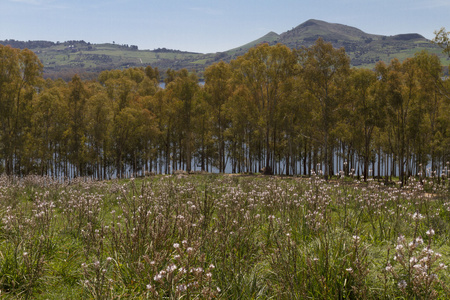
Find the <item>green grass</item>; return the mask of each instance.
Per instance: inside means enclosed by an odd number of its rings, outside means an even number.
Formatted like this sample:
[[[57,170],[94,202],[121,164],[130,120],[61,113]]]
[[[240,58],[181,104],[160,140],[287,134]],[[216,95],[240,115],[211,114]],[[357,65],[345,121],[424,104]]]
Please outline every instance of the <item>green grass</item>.
[[[426,179],[424,187],[413,180],[405,187],[386,187],[375,182],[361,183],[348,179],[336,179],[326,182],[319,178],[265,177],[234,177],[223,175],[192,175],[188,176],[157,176],[144,179],[96,182],[80,178],[67,184],[40,177],[13,178],[0,176],[0,294],[7,299],[206,299],[210,298],[233,299],[447,299],[450,277],[444,268],[450,263],[450,191],[448,182]]]

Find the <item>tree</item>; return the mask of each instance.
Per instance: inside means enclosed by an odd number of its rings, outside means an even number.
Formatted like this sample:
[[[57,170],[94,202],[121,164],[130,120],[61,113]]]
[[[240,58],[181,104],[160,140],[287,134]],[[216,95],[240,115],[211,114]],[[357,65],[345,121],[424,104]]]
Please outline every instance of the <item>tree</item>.
[[[68,143],[69,157],[71,164],[75,167],[74,176],[86,176],[87,150],[86,123],[87,119],[85,114],[86,110],[87,101],[89,97],[88,91],[86,90],[85,85],[79,77],[75,75],[69,85],[68,105],[69,119],[69,127],[66,134],[69,142]]]
[[[180,154],[182,150],[183,155],[180,155],[180,160],[186,162],[186,169],[188,172],[192,170],[192,155],[194,151],[193,146],[194,141],[193,136],[192,120],[194,111],[194,99],[196,94],[199,90],[198,79],[194,73],[189,74],[189,73],[186,69],[182,69],[174,74],[173,80],[169,82],[166,87],[166,92],[170,93],[171,97],[173,97],[177,113],[178,137],[181,147]]]
[[[449,57],[450,59],[450,32],[447,32],[444,26],[439,30],[437,30],[434,32],[435,36],[432,41],[434,43],[441,47],[443,49],[443,53],[447,54]]]
[[[270,46],[266,43],[249,50],[246,54],[231,62],[237,81],[246,86],[251,97],[250,101],[254,101],[256,109],[258,126],[264,134],[265,153],[265,167],[268,172],[274,167],[273,163],[275,159],[274,150],[276,146],[277,129],[277,122],[276,115],[278,114],[279,104],[281,100],[282,90],[283,86],[293,74],[295,68],[296,60],[295,56],[289,48],[283,45]]]
[[[229,121],[225,118],[224,107],[225,104],[231,96],[232,92],[230,79],[231,80],[232,71],[230,65],[224,62],[220,62],[209,67],[205,71],[205,89],[208,94],[207,99],[213,119],[213,133],[217,140],[218,158],[218,164],[219,172],[224,173],[225,171],[225,142],[224,133],[228,125]]]
[[[320,121],[318,128],[322,135],[321,139],[322,141],[325,170],[324,175],[326,179],[331,175],[329,171],[331,163],[330,138],[330,132],[334,124],[336,109],[340,100],[342,99],[341,94],[345,92],[342,88],[345,85],[341,83],[346,79],[350,69],[350,59],[346,54],[344,48],[334,49],[331,43],[325,43],[320,37],[310,48],[303,48],[299,51],[300,69],[306,88],[319,107]]]
[[[111,134],[113,114],[113,106],[108,97],[105,89],[100,85],[96,83],[92,83],[90,87],[92,96],[88,100],[86,110],[86,130],[89,148],[89,159],[93,165],[93,172],[97,178],[103,179],[107,178],[107,169],[111,159]]]
[[[38,88],[42,82],[42,72],[43,66],[36,55],[28,49],[22,50],[0,45],[0,131],[0,156],[4,161],[6,174],[21,173],[21,158],[23,153],[27,127],[29,128],[31,117],[31,102]]]
[[[351,98],[353,98],[354,104],[353,117],[356,121],[353,128],[356,132],[355,137],[362,137],[363,143],[361,152],[364,162],[364,170],[363,168],[364,181],[367,181],[369,167],[369,163],[372,157],[372,152],[373,148],[372,141],[373,133],[376,127],[381,127],[384,118],[383,115],[383,99],[377,98],[374,93],[375,84],[377,80],[376,75],[373,71],[365,69],[353,69],[350,79],[352,88]]]
[[[27,172],[29,173],[33,172],[43,175],[62,176],[61,164],[67,154],[66,140],[63,133],[68,129],[67,99],[66,98],[68,87],[64,81],[53,81],[48,79],[39,95],[33,99],[33,113],[31,123],[30,137],[27,139],[28,143],[28,156],[30,163]]]

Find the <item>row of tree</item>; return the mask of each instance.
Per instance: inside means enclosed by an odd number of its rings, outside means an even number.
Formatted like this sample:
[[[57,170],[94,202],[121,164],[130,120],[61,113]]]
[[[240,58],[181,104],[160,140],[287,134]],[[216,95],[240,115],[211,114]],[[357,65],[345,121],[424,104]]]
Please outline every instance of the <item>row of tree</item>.
[[[230,63],[220,62],[205,69],[205,85],[199,85],[197,77],[186,70],[168,70],[165,75],[165,89],[160,88],[160,72],[152,67],[105,71],[94,81],[82,81],[77,75],[69,82],[42,78],[42,64],[32,52],[0,45],[0,172],[19,175],[38,174],[63,177],[90,176],[100,179],[149,173],[171,173],[176,169],[228,172],[257,172],[265,166],[265,172],[283,174],[308,174],[319,169],[327,177],[341,171],[349,174],[354,169],[366,179],[369,175],[386,176],[398,175],[403,182],[408,175],[423,173],[426,166],[441,173],[450,157],[450,82],[442,78],[440,60],[424,51],[403,62],[394,59],[388,64],[379,61],[374,70],[351,68],[349,58],[343,49],[337,49],[320,39],[311,47],[293,50],[281,45],[259,45]]]

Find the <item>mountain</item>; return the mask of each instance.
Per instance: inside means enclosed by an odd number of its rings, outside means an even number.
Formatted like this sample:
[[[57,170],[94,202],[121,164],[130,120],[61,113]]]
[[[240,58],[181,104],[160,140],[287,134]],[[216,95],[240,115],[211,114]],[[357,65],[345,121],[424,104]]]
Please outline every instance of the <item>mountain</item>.
[[[379,35],[367,34],[359,29],[349,26],[340,24],[328,23],[323,21],[311,19],[286,32],[281,35],[281,42],[291,47],[297,47],[314,43],[320,36],[325,40],[330,42],[337,43],[344,41],[349,42],[357,42],[371,40],[377,40],[383,37]]]
[[[378,60],[388,62],[392,59],[396,58],[403,60],[409,57],[413,57],[414,53],[424,50],[437,54],[441,57],[443,64],[448,65],[449,62],[441,52],[441,49],[422,36],[416,33],[408,34],[401,34],[393,36],[385,36],[366,33],[357,28],[340,24],[330,23],[323,21],[311,19],[290,30],[278,35],[271,33],[255,41],[265,40],[272,45],[278,43],[284,44],[293,49],[310,46],[320,37],[326,41],[332,43],[335,48],[344,47],[351,60],[352,65],[358,67],[365,67],[372,68]],[[242,51],[236,53],[234,48],[226,53],[241,55],[245,53],[246,49],[242,46]],[[271,36],[272,40],[264,37]]]
[[[422,36],[415,33],[386,36],[366,33],[355,27],[311,19],[281,34],[270,32],[260,38],[239,47],[222,52],[205,54],[160,48],[153,50],[138,50],[137,46],[131,45],[105,44],[93,44],[83,41],[69,41],[62,43],[57,43],[45,41],[32,41],[24,42],[12,40],[0,41],[0,44],[21,48],[28,48],[36,53],[44,64],[44,76],[53,78],[60,77],[68,79],[76,73],[84,74],[85,78],[95,78],[101,70],[143,66],[149,65],[164,70],[169,68],[176,69],[186,68],[197,73],[201,77],[204,69],[208,66],[222,60],[227,62],[247,52],[250,48],[262,43],[273,45],[279,43],[284,44],[293,49],[310,46],[320,37],[337,48],[344,47],[351,60],[352,66],[372,68],[378,60],[388,62],[394,58],[403,60],[422,50],[426,50],[439,56],[443,65],[450,65],[450,60],[441,53],[441,49]]]

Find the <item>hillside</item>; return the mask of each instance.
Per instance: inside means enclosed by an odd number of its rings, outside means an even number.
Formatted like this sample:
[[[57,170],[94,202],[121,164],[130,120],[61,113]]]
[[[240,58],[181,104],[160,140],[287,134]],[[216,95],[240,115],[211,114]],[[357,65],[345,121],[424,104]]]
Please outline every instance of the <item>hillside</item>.
[[[352,65],[358,67],[365,67],[372,68],[377,61],[389,61],[394,58],[402,60],[415,55],[413,54],[422,50],[426,50],[441,57],[443,65],[448,65],[450,61],[441,53],[441,49],[419,34],[401,34],[393,36],[385,36],[366,33],[357,28],[345,25],[330,23],[318,20],[311,19],[288,31],[276,36],[272,35],[272,40],[265,39],[271,44],[279,43],[284,44],[293,49],[310,46],[321,36],[325,41],[330,42],[337,48],[344,47],[351,60]],[[241,51],[236,53],[234,49],[227,52],[231,55],[242,55],[246,50],[243,46]]]
[[[53,78],[60,77],[67,79],[77,73],[84,74],[84,78],[94,77],[103,70],[110,69],[118,69],[151,65],[162,70],[187,68],[188,70],[196,71],[201,78],[203,70],[208,66],[221,60],[228,61],[246,53],[250,48],[262,43],[268,43],[272,45],[282,43],[293,49],[311,45],[320,37],[337,48],[344,47],[350,58],[353,66],[372,68],[377,61],[389,61],[394,58],[401,60],[411,57],[418,51],[425,50],[440,56],[443,65],[450,65],[450,60],[441,53],[441,49],[422,36],[414,33],[391,36],[385,36],[366,33],[354,27],[311,19],[290,30],[280,34],[270,32],[262,37],[239,47],[222,52],[205,54],[160,48],[153,50],[139,50],[137,46],[131,45],[105,44],[93,44],[83,41],[69,41],[62,43],[57,43],[45,41],[30,41],[26,42],[11,40],[0,41],[0,44],[21,48],[28,48],[37,54],[45,66],[44,71],[45,76]]]
[[[110,69],[120,69],[132,67],[137,67],[150,65],[164,69],[172,68],[177,69],[187,67],[193,62],[205,55],[201,54],[163,48],[152,50],[138,50],[137,46],[131,45],[105,44],[93,44],[83,41],[67,41],[63,43],[55,43],[44,41],[37,41],[23,42],[11,40],[0,41],[0,44],[8,45],[19,48],[28,48],[36,53],[44,65],[44,76],[52,78],[61,77],[65,79],[70,78],[76,73],[83,74],[84,78],[96,77],[99,72]]]

